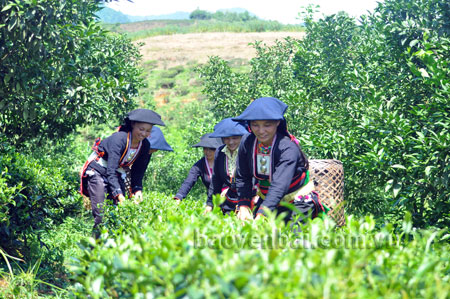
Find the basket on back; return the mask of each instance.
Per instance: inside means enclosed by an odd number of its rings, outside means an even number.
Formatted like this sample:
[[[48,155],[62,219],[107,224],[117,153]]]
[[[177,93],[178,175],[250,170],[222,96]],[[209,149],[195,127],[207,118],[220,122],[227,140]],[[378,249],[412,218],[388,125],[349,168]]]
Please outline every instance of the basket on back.
[[[314,182],[316,192],[318,192],[320,200],[331,209],[327,214],[332,217],[337,224],[337,225],[341,226],[345,224],[344,205],[344,172],[342,162],[338,160],[324,159],[309,159],[310,169],[310,174]]]

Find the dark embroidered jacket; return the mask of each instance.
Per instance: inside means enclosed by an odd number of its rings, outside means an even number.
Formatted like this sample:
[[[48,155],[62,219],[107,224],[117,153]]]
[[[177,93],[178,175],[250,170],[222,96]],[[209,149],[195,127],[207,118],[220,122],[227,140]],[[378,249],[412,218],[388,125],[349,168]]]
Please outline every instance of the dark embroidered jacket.
[[[287,194],[299,189],[303,184],[305,180],[306,168],[307,162],[301,152],[299,146],[288,137],[282,134],[277,133],[275,142],[272,149],[271,156],[271,176],[262,176],[258,174],[255,163],[255,143],[256,137],[253,133],[243,137],[239,148],[236,172],[236,185],[239,201],[237,206],[251,206],[253,179],[262,180],[270,180],[270,187],[266,191],[262,185],[260,190],[267,194],[258,212],[262,212],[263,207],[273,210],[277,207],[283,197]]]
[[[213,171],[211,183],[209,187],[208,193],[207,204],[209,206],[213,206],[212,196],[216,194],[221,194],[223,188],[229,188],[225,196],[227,200],[222,204],[222,208],[226,210],[234,211],[236,206],[237,201],[236,184],[232,174],[228,174],[227,163],[227,159],[226,155],[222,150],[226,145],[222,145],[216,150],[215,154]]]
[[[128,136],[128,132],[120,131],[115,133],[100,142],[98,149],[99,152],[104,152],[103,159],[107,161],[107,167],[104,167],[93,160],[88,167],[96,170],[105,178],[113,198],[123,193],[119,180],[119,176],[117,171],[119,167],[119,163],[121,158],[127,150],[127,145],[131,147],[131,139],[127,143]],[[150,153],[149,155],[150,145],[148,139],[144,139],[136,158],[131,168],[131,184],[132,192],[134,193],[143,189],[142,185],[142,181],[150,159]]]

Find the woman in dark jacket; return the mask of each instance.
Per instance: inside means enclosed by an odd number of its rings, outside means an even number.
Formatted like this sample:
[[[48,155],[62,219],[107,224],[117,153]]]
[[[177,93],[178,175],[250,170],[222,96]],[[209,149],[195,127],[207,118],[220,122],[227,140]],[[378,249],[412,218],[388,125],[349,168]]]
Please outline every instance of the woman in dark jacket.
[[[236,160],[238,155],[238,149],[242,136],[249,133],[248,132],[245,127],[241,124],[232,120],[231,118],[227,118],[218,123],[214,128],[214,132],[209,136],[211,137],[222,138],[222,140],[225,144],[218,148],[215,153],[214,165],[211,184],[208,191],[208,195],[206,205],[206,212],[213,210],[213,203],[212,199],[213,195],[219,194],[225,197],[225,201],[221,204],[221,208],[224,214],[231,212],[236,210],[237,198],[235,179]]]
[[[239,201],[238,206],[239,210],[238,217],[243,220],[257,218],[265,215],[266,211],[286,212],[286,221],[292,220],[297,216],[301,219],[310,216],[314,217],[324,209],[318,198],[318,194],[314,190],[314,185],[310,178],[308,168],[308,159],[299,147],[298,142],[287,130],[286,121],[283,116],[287,108],[286,104],[275,98],[268,97],[258,99],[252,102],[241,115],[232,120],[248,122],[252,133],[244,137],[240,146],[236,174],[236,184]],[[252,190],[253,178],[257,181],[258,194],[260,198],[252,216]],[[288,208],[280,205],[281,202],[291,203],[302,213],[299,215]]]
[[[194,164],[190,170],[188,175],[182,184],[180,188],[174,198],[174,199],[182,201],[185,198],[199,178],[199,176],[208,191],[211,181],[212,175],[212,170],[214,166],[214,154],[217,148],[223,144],[220,138],[209,138],[211,133],[202,135],[200,142],[191,147],[202,147],[203,149],[204,156]]]
[[[150,161],[153,154],[154,153],[160,150],[163,151],[167,151],[171,152],[173,151],[172,147],[168,144],[160,128],[156,126],[153,126],[151,130],[151,134],[147,138],[150,143],[150,147],[149,154],[150,154],[149,161]],[[129,171],[127,171],[127,175],[125,179],[125,186],[128,193],[128,194],[132,194],[131,181],[131,175]],[[140,198],[135,198],[134,201],[136,203],[140,203],[142,199],[142,197]]]
[[[129,113],[119,131],[114,133],[102,141],[98,139],[93,147],[94,151],[85,163],[81,172],[81,190],[82,194],[89,197],[91,201],[92,212],[94,217],[94,228],[98,226],[102,221],[103,206],[106,195],[116,203],[124,201],[126,192],[125,187],[125,183],[126,173],[129,172],[131,180],[130,191],[137,200],[142,200],[142,181],[150,159],[150,143],[148,139],[153,125],[164,125],[159,114],[151,110],[145,109],[136,109]]]

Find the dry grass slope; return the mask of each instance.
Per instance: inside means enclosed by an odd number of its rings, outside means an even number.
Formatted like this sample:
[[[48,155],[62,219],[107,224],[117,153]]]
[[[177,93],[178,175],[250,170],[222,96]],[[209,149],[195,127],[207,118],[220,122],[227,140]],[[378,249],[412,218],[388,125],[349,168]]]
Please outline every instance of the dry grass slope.
[[[198,33],[167,35],[163,35],[151,37],[136,41],[136,43],[144,42],[145,46],[141,47],[141,52],[144,62],[152,60],[157,62],[157,68],[161,69],[165,69],[179,65],[185,65],[191,62],[202,63],[206,63],[209,56],[218,56],[226,60],[230,60],[239,59],[248,60],[255,56],[255,50],[249,43],[260,41],[268,45],[272,45],[277,40],[282,40],[288,36],[293,38],[300,39],[304,36],[304,32],[278,32],[242,33],[220,32],[212,33]]]

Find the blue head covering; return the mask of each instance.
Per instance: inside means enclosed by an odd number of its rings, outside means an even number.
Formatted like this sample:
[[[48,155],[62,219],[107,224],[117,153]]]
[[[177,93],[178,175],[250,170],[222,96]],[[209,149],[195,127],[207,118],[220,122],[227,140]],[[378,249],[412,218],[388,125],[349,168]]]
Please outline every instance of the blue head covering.
[[[221,139],[222,138],[210,138],[210,135],[213,133],[207,133],[209,134],[204,134],[201,138],[200,142],[192,146],[193,147],[197,147],[212,148],[216,149],[222,145],[223,143]]]
[[[246,130],[245,126],[238,122],[234,121],[230,118],[226,118],[221,121],[217,124],[216,124],[214,128],[214,132],[208,137],[213,138],[221,138],[235,136],[241,136],[250,133]]]
[[[278,99],[271,97],[263,97],[255,100],[247,106],[247,108],[238,116],[232,119],[235,121],[240,121],[263,120],[284,120],[284,114],[288,107],[286,104]]]
[[[257,99],[250,103],[244,111],[238,116],[232,119],[235,121],[241,121],[247,122],[250,126],[250,121],[257,120],[280,120],[280,124],[278,127],[277,131],[283,135],[290,136],[287,130],[287,126],[284,114],[289,106],[280,100],[276,98],[270,97],[263,97]]]
[[[161,130],[159,127],[153,126],[152,128],[150,137],[146,138],[150,141],[150,149],[154,149],[168,151],[173,151],[173,150],[169,144],[167,143]]]

